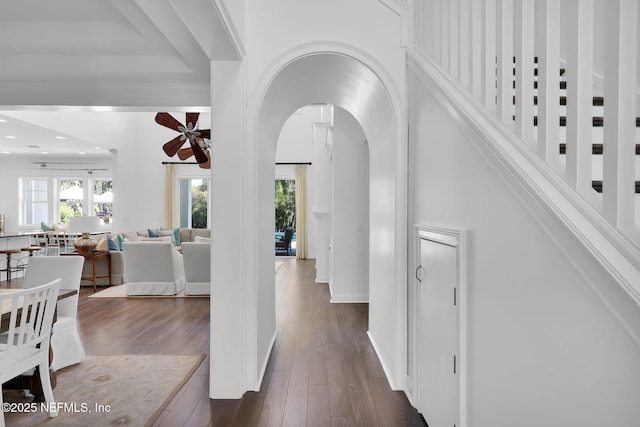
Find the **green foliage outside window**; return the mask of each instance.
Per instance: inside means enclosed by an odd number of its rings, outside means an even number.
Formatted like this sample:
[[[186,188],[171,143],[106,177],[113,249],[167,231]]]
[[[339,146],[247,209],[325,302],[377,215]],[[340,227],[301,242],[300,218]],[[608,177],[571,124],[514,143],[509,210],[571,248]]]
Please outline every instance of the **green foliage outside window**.
[[[198,186],[192,186],[192,228],[207,228],[207,210],[208,190],[205,182]]]
[[[295,227],[295,180],[275,180],[275,221],[276,231],[284,231],[289,226]]]

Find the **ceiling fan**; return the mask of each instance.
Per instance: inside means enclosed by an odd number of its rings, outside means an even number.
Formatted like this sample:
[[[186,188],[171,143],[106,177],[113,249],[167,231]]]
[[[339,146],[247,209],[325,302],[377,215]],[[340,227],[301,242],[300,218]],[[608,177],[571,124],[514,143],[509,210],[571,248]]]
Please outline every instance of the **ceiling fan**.
[[[186,113],[185,126],[167,112],[158,112],[155,117],[156,123],[176,131],[181,134],[163,145],[164,151],[170,158],[177,154],[180,160],[185,160],[194,155],[200,167],[206,169],[210,169],[210,129],[198,129],[197,124],[199,113]],[[185,148],[181,148],[188,139],[190,146]]]

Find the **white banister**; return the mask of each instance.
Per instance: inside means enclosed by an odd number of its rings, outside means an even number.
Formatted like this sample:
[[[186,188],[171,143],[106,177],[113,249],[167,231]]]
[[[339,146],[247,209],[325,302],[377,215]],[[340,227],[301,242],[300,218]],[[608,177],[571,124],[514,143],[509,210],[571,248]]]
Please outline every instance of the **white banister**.
[[[559,88],[560,52],[560,3],[555,0],[541,0],[535,3],[537,8],[536,18],[538,22],[536,34],[536,44],[538,51],[538,124],[537,152],[540,158],[555,169],[559,169],[559,121],[560,113],[559,104],[560,92]]]
[[[528,145],[533,146],[534,112],[533,104],[534,92],[534,3],[529,0],[516,0],[514,5],[515,21],[515,42],[514,46],[515,64],[515,82],[516,88],[515,101],[515,126],[517,135]]]
[[[635,99],[637,48],[637,0],[609,0],[607,4],[605,16],[604,120],[604,136],[605,140],[604,153],[603,188],[603,214],[608,221],[622,230],[628,232],[634,227],[635,165]]]
[[[571,201],[589,214],[603,231],[640,249],[640,200],[635,188],[640,157],[636,155],[636,107],[636,98],[640,82],[637,81],[639,0],[608,0],[605,4],[592,0],[413,0],[414,42],[418,52],[449,79],[455,88],[477,102],[477,108],[489,111],[522,143],[520,148],[536,155],[528,158],[543,170],[566,182],[563,188]],[[602,113],[604,124],[604,140],[593,128]],[[566,84],[566,117],[562,117],[561,95]],[[603,183],[600,197],[591,185],[601,179]],[[605,11],[603,30],[598,21],[600,8]],[[594,112],[594,106],[599,107],[604,98],[604,113]],[[562,140],[561,119],[566,127],[566,141]],[[537,58],[537,91],[534,87],[536,66],[533,58]],[[562,77],[559,72],[566,62],[566,72]],[[560,154],[562,142],[566,142],[564,155]]]
[[[593,82],[593,42],[594,20],[594,0],[570,0],[570,5],[573,13],[566,18],[567,32],[567,107],[566,178],[568,183],[581,194],[588,196],[594,193],[591,188],[592,174],[592,152]]]
[[[511,129],[513,128],[513,116],[514,112],[512,99],[513,97],[513,46],[514,42],[513,33],[513,0],[499,0],[497,8],[498,13],[497,30],[498,85],[497,89],[498,97],[497,111],[498,117],[505,125]]]

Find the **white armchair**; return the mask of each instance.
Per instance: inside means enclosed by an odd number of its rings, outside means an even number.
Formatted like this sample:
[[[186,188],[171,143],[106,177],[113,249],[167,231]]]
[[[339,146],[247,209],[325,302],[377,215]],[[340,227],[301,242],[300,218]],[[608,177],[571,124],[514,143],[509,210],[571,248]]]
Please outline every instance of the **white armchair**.
[[[53,352],[52,367],[56,370],[83,361],[85,354],[78,331],[77,324],[77,318],[78,294],[68,297],[57,302],[57,319],[53,325],[51,337],[51,345]],[[23,288],[30,288],[44,284],[56,279],[61,279],[61,289],[72,289],[79,290],[84,260],[83,256],[39,256],[30,258],[25,273],[23,284]]]
[[[185,295],[210,295],[211,291],[210,276],[210,243],[183,242],[182,245],[182,251],[184,264],[185,280]]]
[[[127,276],[126,291],[127,295],[175,295],[183,290],[185,282],[183,261],[182,256],[175,248],[172,243],[163,241],[148,241],[146,242],[123,242],[123,249],[124,263]]]

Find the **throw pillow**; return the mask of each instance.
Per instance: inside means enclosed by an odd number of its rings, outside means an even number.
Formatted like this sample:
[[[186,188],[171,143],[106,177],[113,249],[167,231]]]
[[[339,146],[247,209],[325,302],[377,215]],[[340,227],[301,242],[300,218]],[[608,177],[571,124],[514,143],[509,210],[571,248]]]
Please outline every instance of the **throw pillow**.
[[[118,241],[118,236],[114,236],[113,238],[108,238],[107,240],[108,246],[108,250],[111,251],[119,251],[122,249],[121,248]]]
[[[148,229],[148,237],[159,237],[158,232],[158,230]]]
[[[163,227],[162,227],[158,230],[161,231],[172,231],[174,236],[174,243],[176,246],[180,246],[181,245],[180,234],[180,228],[171,229],[167,229]]]
[[[41,223],[41,227],[42,231],[47,232],[51,231],[55,231],[55,230],[54,226],[51,226],[47,224],[43,221]]]
[[[98,251],[107,251],[109,248],[108,240],[111,240],[106,236],[102,236],[97,244],[96,243],[95,250]]]
[[[194,241],[194,242],[198,242],[209,243],[211,242],[211,238],[199,236],[195,236]]]
[[[118,242],[118,246],[120,251],[122,251],[122,245],[125,240],[125,238],[120,234],[117,235]]]

